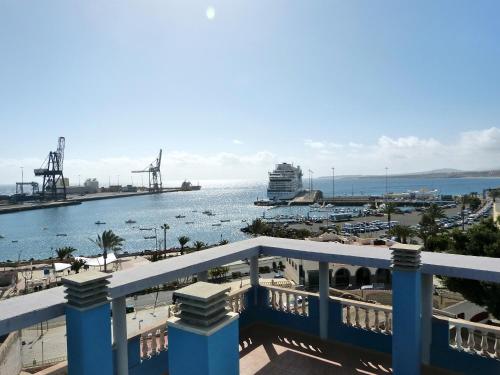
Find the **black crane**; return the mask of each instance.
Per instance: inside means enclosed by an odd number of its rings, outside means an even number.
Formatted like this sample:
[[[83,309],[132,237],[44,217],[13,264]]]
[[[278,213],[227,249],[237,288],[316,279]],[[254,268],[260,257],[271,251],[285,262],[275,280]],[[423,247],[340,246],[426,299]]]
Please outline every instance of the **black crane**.
[[[59,199],[66,199],[66,185],[63,174],[63,167],[65,143],[65,137],[59,137],[58,142],[58,146],[56,151],[50,151],[49,154],[40,168],[34,170],[35,176],[43,176],[43,180],[41,196],[41,200],[52,199],[54,200]]]
[[[132,173],[148,173],[149,181],[149,191],[157,193],[163,191],[162,186],[162,180],[160,168],[161,166],[162,153],[162,149],[160,149],[159,156],[148,166],[145,169],[141,170],[132,171]]]

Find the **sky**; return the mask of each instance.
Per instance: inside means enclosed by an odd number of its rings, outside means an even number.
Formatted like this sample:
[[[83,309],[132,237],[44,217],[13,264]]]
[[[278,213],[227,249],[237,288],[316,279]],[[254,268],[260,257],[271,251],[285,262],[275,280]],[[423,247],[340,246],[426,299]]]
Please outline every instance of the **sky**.
[[[417,2],[380,0],[351,1],[251,0],[202,1],[194,0],[26,1],[0,0],[0,184],[18,181],[23,167],[26,180],[33,179],[31,169],[40,167],[49,151],[56,149],[58,136],[66,137],[65,174],[73,185],[80,178],[96,177],[103,182],[131,182],[131,170],[147,167],[162,147],[165,156],[161,171],[166,180],[245,179],[265,179],[275,163],[288,161],[313,170],[315,176],[329,175],[333,166],[337,174],[371,174],[398,173],[450,168],[471,170],[500,168],[500,5],[499,1],[423,0]]]

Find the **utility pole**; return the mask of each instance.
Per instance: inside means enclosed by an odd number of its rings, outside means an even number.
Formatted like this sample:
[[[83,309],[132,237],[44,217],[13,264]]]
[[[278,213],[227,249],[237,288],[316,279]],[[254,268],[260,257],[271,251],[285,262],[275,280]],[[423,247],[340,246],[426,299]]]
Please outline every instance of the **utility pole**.
[[[385,194],[387,200],[388,188],[388,167],[385,167]]]
[[[24,185],[23,187],[24,183],[23,185],[24,181],[24,168],[23,166],[19,167],[21,168],[21,172],[22,176],[21,181],[21,194],[25,193],[24,192]]]
[[[334,202],[335,192],[335,179],[334,181],[335,175],[335,169],[336,168],[332,167],[332,203]]]
[[[80,180],[81,176],[79,173],[78,178],[78,184],[79,188],[81,185],[80,184]]]

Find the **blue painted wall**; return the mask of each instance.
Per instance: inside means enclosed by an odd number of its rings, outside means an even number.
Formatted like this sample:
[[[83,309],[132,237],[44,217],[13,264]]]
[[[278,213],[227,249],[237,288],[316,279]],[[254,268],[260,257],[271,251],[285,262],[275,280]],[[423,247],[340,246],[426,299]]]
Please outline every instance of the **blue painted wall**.
[[[234,320],[226,326],[209,336],[204,336],[193,333],[171,326],[169,328],[169,375],[239,375],[239,324],[238,320]]]
[[[103,305],[83,311],[76,309],[68,305],[65,310],[67,327],[68,372],[72,375],[92,375],[96,374],[113,375],[113,360],[111,334],[110,311],[110,304],[103,304]]]

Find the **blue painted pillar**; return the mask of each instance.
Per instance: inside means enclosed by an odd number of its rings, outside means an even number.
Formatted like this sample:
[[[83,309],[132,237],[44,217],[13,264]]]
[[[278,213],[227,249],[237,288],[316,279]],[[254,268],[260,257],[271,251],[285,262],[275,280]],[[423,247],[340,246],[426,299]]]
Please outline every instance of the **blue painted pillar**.
[[[422,312],[421,321],[422,343],[422,363],[428,365],[430,362],[430,354],[432,342],[432,328],[433,306],[433,294],[434,290],[433,285],[433,275],[426,274],[422,274]]]
[[[62,279],[63,284],[66,288],[66,297],[68,301],[65,309],[67,330],[67,341],[68,375],[92,375],[96,374],[113,375],[113,356],[112,352],[110,306],[108,299],[107,280],[111,275],[99,272],[89,271]]]
[[[420,251],[421,247],[417,245],[407,245],[397,244],[391,248],[392,252],[393,272],[392,280],[393,290],[393,327],[392,350],[392,366],[395,375],[416,375],[421,373],[421,351],[422,347],[421,336],[421,313],[422,309],[421,290]]]
[[[319,262],[319,326],[320,338],[325,341],[328,337],[329,300],[329,262]]]
[[[239,375],[239,315],[226,310],[228,288],[221,285],[198,282],[174,292],[180,304],[180,311],[178,316],[169,319],[167,323],[169,336],[169,375]]]

